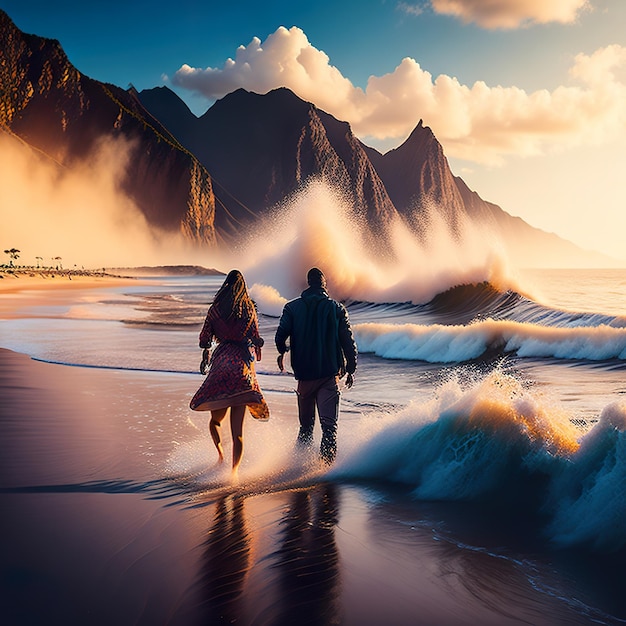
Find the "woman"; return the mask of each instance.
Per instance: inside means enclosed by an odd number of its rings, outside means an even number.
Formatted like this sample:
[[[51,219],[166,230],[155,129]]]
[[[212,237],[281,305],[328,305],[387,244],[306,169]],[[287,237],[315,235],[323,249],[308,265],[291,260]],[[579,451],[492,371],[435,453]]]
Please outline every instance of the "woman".
[[[220,425],[230,407],[230,423],[233,446],[233,475],[237,473],[243,453],[243,424],[246,405],[255,419],[269,420],[269,410],[261,391],[255,374],[253,349],[257,360],[261,360],[261,348],[264,342],[259,333],[256,309],[248,293],[243,275],[237,270],[231,270],[209,308],[198,342],[204,353],[200,367],[201,374],[209,373],[204,382],[190,402],[190,409],[197,411],[211,410],[210,432],[219,456],[219,462],[223,462],[224,458],[220,435]],[[218,343],[209,360],[209,349],[214,339]]]

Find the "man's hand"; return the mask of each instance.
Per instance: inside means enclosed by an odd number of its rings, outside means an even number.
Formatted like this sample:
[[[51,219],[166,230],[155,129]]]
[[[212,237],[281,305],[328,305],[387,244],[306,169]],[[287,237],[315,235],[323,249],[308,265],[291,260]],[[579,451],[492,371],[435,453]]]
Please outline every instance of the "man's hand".
[[[284,354],[279,354],[277,358],[277,364],[280,371],[280,372],[284,372]]]
[[[349,373],[348,373],[346,377],[345,383],[345,387],[346,389],[350,389],[353,385],[354,381],[353,374]]]

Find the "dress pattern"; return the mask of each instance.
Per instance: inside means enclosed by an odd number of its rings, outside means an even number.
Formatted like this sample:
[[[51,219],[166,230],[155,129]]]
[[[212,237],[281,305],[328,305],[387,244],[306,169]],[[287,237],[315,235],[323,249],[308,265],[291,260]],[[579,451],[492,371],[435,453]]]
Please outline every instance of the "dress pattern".
[[[254,364],[254,349],[264,344],[259,334],[257,313],[252,306],[249,311],[244,310],[241,317],[233,316],[228,319],[223,319],[215,307],[210,306],[199,339],[200,348],[210,347],[214,339],[217,344],[210,357],[208,373],[203,383],[190,402],[190,408],[197,411],[220,409],[236,405],[246,405],[254,419],[265,420],[269,419],[269,410],[257,380]]]

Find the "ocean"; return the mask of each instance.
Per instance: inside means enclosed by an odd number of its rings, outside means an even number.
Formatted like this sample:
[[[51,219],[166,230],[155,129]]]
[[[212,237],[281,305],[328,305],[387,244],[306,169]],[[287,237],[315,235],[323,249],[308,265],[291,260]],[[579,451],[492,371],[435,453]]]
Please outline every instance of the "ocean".
[[[86,369],[115,372],[117,377],[147,376],[142,402],[115,409],[143,462],[126,476],[118,460],[103,460],[80,484],[111,492],[130,482],[144,499],[163,499],[172,510],[212,511],[213,521],[205,543],[189,548],[203,564],[200,588],[197,569],[188,574],[203,601],[173,611],[168,621],[148,621],[149,608],[131,623],[195,623],[201,616],[253,624],[305,623],[380,624],[626,624],[626,609],[621,580],[626,542],[626,270],[527,270],[506,287],[499,281],[446,288],[422,300],[387,301],[388,293],[359,290],[358,297],[345,299],[360,354],[354,388],[342,392],[337,461],[328,471],[293,454],[296,415],[293,377],[278,372],[273,338],[283,301],[298,294],[251,273],[248,282],[259,310],[261,334],[267,342],[256,372],[270,405],[281,404],[268,424],[246,422],[246,446],[239,485],[233,487],[214,465],[216,459],[208,437],[207,415],[188,410],[190,396],[200,384],[198,333],[221,276],[161,276],[141,279],[136,285],[77,290],[71,301],[50,294],[43,305],[35,292],[22,294],[14,314],[0,324],[0,346],[42,362],[67,366],[67,373]],[[254,535],[244,532],[246,505],[264,522]],[[47,486],[75,481],[61,464],[44,482]],[[149,405],[161,384],[167,391],[167,404]]]

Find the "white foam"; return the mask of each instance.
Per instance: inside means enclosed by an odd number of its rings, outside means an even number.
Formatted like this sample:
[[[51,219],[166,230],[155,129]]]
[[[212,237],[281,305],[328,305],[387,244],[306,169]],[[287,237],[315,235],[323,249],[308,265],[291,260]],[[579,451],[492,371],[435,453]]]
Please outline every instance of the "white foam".
[[[503,352],[513,352],[522,357],[550,357],[564,359],[597,360],[626,359],[626,328],[616,328],[605,325],[594,327],[549,327],[533,324],[488,319],[467,325],[434,325],[366,323],[355,325],[353,329],[360,352],[369,352],[385,358],[419,360],[435,363],[462,362],[478,358],[490,349],[496,349]]]
[[[461,236],[456,237],[434,209],[429,220],[428,235],[421,241],[401,220],[387,224],[387,234],[380,233],[378,248],[372,249],[371,239],[346,200],[337,189],[319,180],[311,180],[301,192],[295,195],[255,229],[255,234],[230,262],[232,267],[241,267],[250,285],[272,286],[275,292],[268,303],[261,293],[259,297],[261,308],[267,302],[271,314],[280,298],[290,299],[297,296],[305,286],[305,276],[310,267],[319,266],[327,276],[330,292],[335,298],[380,302],[428,302],[436,295],[456,285],[488,281],[500,287],[513,284],[511,275],[497,240],[491,236],[487,237],[474,225],[467,223],[460,226]]]

